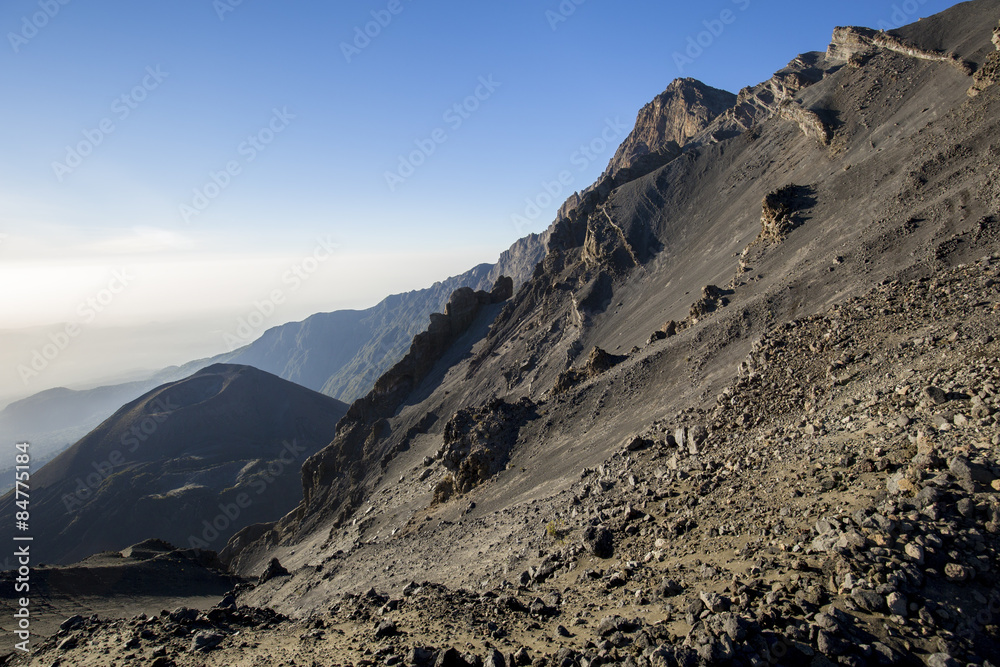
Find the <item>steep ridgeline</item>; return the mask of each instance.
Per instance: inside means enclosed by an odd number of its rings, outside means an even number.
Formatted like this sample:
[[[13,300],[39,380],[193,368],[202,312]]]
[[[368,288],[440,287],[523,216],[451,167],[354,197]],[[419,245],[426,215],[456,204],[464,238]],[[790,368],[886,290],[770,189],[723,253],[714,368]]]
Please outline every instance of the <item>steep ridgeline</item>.
[[[265,544],[275,543],[290,533],[300,532],[312,519],[325,518],[332,512],[346,521],[357,508],[357,503],[405,443],[388,450],[383,443],[389,432],[388,421],[428,378],[454,346],[461,347],[459,340],[470,335],[476,340],[483,334],[472,326],[475,322],[484,327],[492,318],[498,305],[510,299],[513,293],[513,280],[500,276],[490,293],[463,287],[452,294],[443,313],[432,313],[428,328],[413,338],[409,351],[402,360],[381,376],[370,393],[351,404],[344,419],[338,424],[336,437],[329,446],[308,459],[302,469],[303,501],[295,511],[275,526],[254,526],[235,536],[223,554],[223,558],[237,558],[250,542],[261,539]],[[426,430],[437,420],[432,412],[411,429],[413,434]],[[243,557],[249,560],[260,556],[259,548]]]
[[[342,311],[315,315],[301,322],[287,324],[267,331],[258,340],[225,358],[225,362],[250,365],[338,399],[350,402],[366,394],[380,376],[402,358],[414,336],[421,332],[431,314],[443,310],[452,293],[464,286],[474,291],[491,289],[500,276],[512,277],[515,290],[528,279],[543,255],[546,235],[531,234],[513,244],[494,264],[482,264],[465,273],[435,284],[429,288],[388,297],[372,308],[362,311]]]
[[[129,403],[76,444],[32,475],[31,525],[35,532],[34,551],[44,563],[72,563],[103,550],[119,550],[146,539],[161,538],[181,548],[221,549],[231,535],[249,524],[275,520],[294,507],[300,497],[299,472],[303,461],[330,442],[347,407],[340,402],[248,366],[214,365],[178,382],[166,384]],[[13,527],[16,499],[9,493],[0,502],[0,518]]]

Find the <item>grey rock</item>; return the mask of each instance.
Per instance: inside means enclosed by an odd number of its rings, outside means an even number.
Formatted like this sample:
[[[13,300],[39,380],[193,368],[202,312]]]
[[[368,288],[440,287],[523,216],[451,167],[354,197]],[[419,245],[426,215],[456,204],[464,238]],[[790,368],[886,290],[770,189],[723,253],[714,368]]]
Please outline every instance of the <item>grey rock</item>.
[[[274,578],[285,576],[289,576],[289,572],[281,564],[277,558],[272,558],[264,572],[259,576],[257,584],[262,584]]]
[[[82,626],[85,622],[85,618],[79,615],[75,615],[63,621],[60,625],[60,629],[69,631],[74,630]]]
[[[459,652],[453,648],[449,648],[438,653],[437,657],[434,664],[434,667],[467,667],[468,664]]]
[[[851,597],[858,606],[867,611],[872,612],[879,612],[885,609],[886,600],[875,592],[870,590],[862,589],[855,589],[852,593]]]
[[[924,396],[928,398],[933,404],[941,405],[947,402],[948,400],[947,394],[941,389],[935,386],[929,386],[924,389]]]
[[[404,660],[407,665],[416,666],[426,664],[433,656],[433,652],[422,647],[413,647],[407,654]]]
[[[602,637],[608,636],[617,631],[626,631],[632,628],[632,623],[623,617],[616,615],[604,617],[598,626],[597,631],[598,635]]]
[[[726,611],[728,608],[728,601],[721,596],[715,593],[705,592],[701,592],[698,596],[708,610],[714,613],[718,613]]]
[[[960,667],[960,663],[956,660],[946,653],[935,653],[926,657],[925,664],[929,667]]]
[[[851,646],[849,643],[827,631],[821,630],[817,636],[817,647],[820,652],[828,656],[841,656],[848,652]]]
[[[678,582],[670,578],[666,578],[657,586],[656,591],[657,595],[661,597],[672,597],[681,594],[684,589]]]
[[[386,638],[395,636],[399,633],[396,624],[389,620],[384,620],[376,626],[375,634],[375,638],[378,639]]]
[[[886,604],[889,610],[893,615],[906,617],[908,612],[908,602],[906,597],[900,593],[894,592],[888,595],[886,599]]]
[[[507,667],[506,659],[502,653],[493,647],[488,653],[484,661],[484,667]]]
[[[225,635],[212,631],[200,631],[193,636],[190,646],[190,651],[197,651],[206,652],[215,648],[225,639]]]

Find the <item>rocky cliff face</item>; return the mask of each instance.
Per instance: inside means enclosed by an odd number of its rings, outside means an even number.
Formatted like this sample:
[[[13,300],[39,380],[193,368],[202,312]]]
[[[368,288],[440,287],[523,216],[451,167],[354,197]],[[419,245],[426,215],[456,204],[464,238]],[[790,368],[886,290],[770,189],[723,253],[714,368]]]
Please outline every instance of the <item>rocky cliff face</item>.
[[[667,89],[639,111],[634,129],[619,148],[609,164],[604,175],[614,177],[622,170],[632,167],[641,157],[651,153],[679,153],[681,148],[701,132],[719,115],[734,105],[737,96],[729,92],[714,88],[690,78],[674,80]]]
[[[612,182],[624,175],[633,178],[640,172],[645,173],[677,157],[688,142],[703,131],[715,118],[735,104],[736,96],[729,92],[714,88],[694,79],[684,78],[675,80],[660,94],[640,110],[633,130],[618,149],[598,183],[569,197],[558,212],[558,218],[568,217],[601,182]]]

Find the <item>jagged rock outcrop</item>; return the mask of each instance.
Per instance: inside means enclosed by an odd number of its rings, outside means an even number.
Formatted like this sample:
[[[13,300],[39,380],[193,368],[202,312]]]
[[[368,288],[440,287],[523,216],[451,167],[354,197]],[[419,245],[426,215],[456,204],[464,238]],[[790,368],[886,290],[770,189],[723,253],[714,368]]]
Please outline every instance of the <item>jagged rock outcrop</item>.
[[[580,383],[606,372],[626,360],[628,355],[612,355],[599,347],[595,347],[591,352],[585,365],[581,368],[571,368],[561,374],[553,387],[553,394],[561,394],[568,391]]]
[[[535,404],[526,397],[515,403],[511,403],[495,398],[482,407],[459,410],[445,426],[442,452],[442,463],[451,473],[437,486],[435,498],[438,502],[445,502],[453,493],[464,494],[502,470],[507,463],[521,426],[535,416]]]
[[[766,242],[780,242],[793,229],[799,224],[799,212],[811,204],[810,188],[793,184],[789,184],[767,194],[762,202],[761,229],[759,240]]]
[[[969,88],[968,95],[971,97],[975,97],[1000,79],[1000,26],[994,28],[992,42],[998,51],[988,55],[983,64],[975,73],[973,85]]]
[[[953,53],[946,53],[924,49],[910,43],[892,34],[867,28],[857,27],[837,27],[834,32],[832,41],[828,48],[827,57],[832,60],[849,62],[859,64],[867,57],[879,50],[886,50],[919,59],[941,62],[951,65],[968,75],[972,75],[976,69],[972,64]]]
[[[782,106],[788,103],[798,92],[821,81],[829,68],[823,53],[812,52],[798,55],[784,68],[775,73],[770,79],[755,86],[746,87],[739,92],[734,106],[719,116],[692,144],[701,145],[716,143],[744,133],[781,111]],[[789,118],[798,122],[795,112],[791,112]]]
[[[447,349],[467,330],[484,306],[502,303],[513,295],[513,281],[508,277],[500,277],[491,292],[473,291],[469,288],[461,288],[454,293],[448,303],[444,314],[432,314],[428,329],[415,337],[407,355],[379,379],[370,393],[352,404],[344,418],[338,425],[337,435],[332,445],[306,461],[303,467],[304,502],[307,507],[313,499],[317,489],[325,489],[335,477],[341,477],[350,466],[358,466],[365,460],[365,456],[381,438],[386,419],[394,414],[402,401],[428,374]]]
[[[633,167],[639,158],[652,153],[679,154],[682,147],[701,132],[719,115],[734,105],[737,96],[727,91],[714,88],[692,78],[675,79],[668,88],[640,110],[633,130],[619,148],[606,169],[605,175],[613,177],[623,170]]]
[[[634,128],[616,152],[598,183],[605,181],[625,182],[659,167],[680,155],[685,145],[707,127],[717,117],[735,104],[736,94],[714,88],[692,78],[683,78],[672,81],[667,89],[640,110]],[[597,183],[581,192],[572,194],[558,211],[558,218],[565,218],[583,203],[587,194],[597,188]]]
[[[821,118],[815,111],[803,107],[793,101],[789,101],[780,105],[779,110],[781,117],[791,121],[797,123],[804,134],[817,140],[824,146],[830,145],[833,137],[833,131]]]

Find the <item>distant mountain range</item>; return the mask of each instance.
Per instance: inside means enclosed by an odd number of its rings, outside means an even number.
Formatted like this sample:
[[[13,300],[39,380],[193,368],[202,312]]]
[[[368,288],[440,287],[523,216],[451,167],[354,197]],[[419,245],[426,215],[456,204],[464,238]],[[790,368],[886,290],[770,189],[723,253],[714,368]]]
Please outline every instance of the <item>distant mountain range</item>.
[[[390,296],[372,308],[316,314],[302,321],[271,328],[253,343],[228,353],[161,370],[147,379],[84,390],[50,389],[11,404],[0,412],[0,442],[30,441],[34,447],[34,462],[39,465],[53,458],[103,422],[122,405],[163,384],[179,380],[217,363],[248,365],[348,403],[370,391],[376,380],[404,356],[414,336],[425,329],[432,313],[442,311],[452,293],[460,287],[489,291],[501,274],[513,278],[515,289],[528,280],[544,255],[547,234],[531,234],[517,241],[492,264],[481,264],[464,273],[420,290]],[[10,484],[0,485],[0,492],[11,488]]]
[[[156,536],[186,548],[221,549],[232,534],[248,525],[276,520],[293,508],[301,497],[300,467],[306,458],[328,444],[348,406],[343,403],[251,367],[215,364],[181,381],[165,384],[128,403],[102,424],[31,477],[31,519],[38,557],[48,563],[71,563],[101,551],[118,550]],[[13,493],[0,500],[0,516],[7,526],[13,526],[15,507]]]

